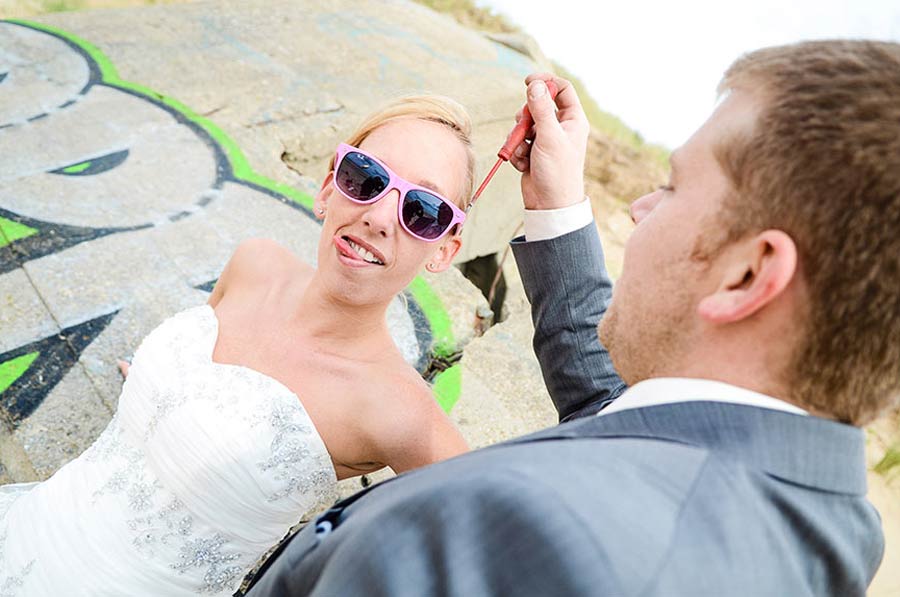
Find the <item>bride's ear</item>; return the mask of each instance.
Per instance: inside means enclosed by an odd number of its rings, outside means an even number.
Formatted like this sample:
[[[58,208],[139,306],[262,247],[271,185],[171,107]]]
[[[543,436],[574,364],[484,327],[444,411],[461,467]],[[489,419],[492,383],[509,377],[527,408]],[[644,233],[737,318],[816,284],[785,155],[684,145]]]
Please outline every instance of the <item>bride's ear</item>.
[[[324,219],[327,208],[327,203],[330,198],[332,190],[331,182],[333,182],[334,172],[330,171],[322,183],[321,187],[314,199],[314,214],[317,219]]]
[[[426,264],[426,268],[429,272],[436,273],[444,271],[451,266],[453,260],[461,248],[461,237],[457,234],[449,236],[445,241],[441,242],[439,247]]]

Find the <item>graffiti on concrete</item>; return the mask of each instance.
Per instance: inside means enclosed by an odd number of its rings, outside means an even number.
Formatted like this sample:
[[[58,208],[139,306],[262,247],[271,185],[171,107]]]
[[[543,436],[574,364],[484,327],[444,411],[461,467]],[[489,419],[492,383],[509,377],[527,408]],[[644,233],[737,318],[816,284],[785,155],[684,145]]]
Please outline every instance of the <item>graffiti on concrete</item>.
[[[111,368],[124,337],[132,346],[165,315],[203,300],[237,242],[252,235],[291,239],[295,252],[314,264],[319,225],[311,214],[310,196],[256,174],[235,144],[214,124],[175,100],[119,78],[110,61],[92,44],[49,26],[18,21],[0,22],[0,298],[7,302],[0,306],[0,420],[12,431],[37,410],[71,368],[80,367],[92,383],[99,375],[96,361]],[[433,355],[453,343],[447,315],[427,284],[418,278],[388,312],[395,339],[409,362],[425,372]],[[448,410],[459,393],[458,382],[444,383],[439,398]],[[116,397],[103,396],[111,410]],[[84,390],[98,392],[102,382]],[[83,363],[90,351],[93,365]]]
[[[2,399],[1,405],[10,421],[16,423],[29,416],[39,405],[48,388],[52,389],[72,366],[73,356],[77,355],[103,331],[116,314],[111,313],[63,330],[61,332],[8,352],[0,357],[0,395]]]

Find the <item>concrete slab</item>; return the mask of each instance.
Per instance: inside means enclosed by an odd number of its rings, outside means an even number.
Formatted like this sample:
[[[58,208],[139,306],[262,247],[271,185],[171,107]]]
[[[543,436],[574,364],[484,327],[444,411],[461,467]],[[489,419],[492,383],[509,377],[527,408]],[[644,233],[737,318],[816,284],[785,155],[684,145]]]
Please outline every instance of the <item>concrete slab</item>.
[[[46,478],[58,469],[60,465],[77,456],[88,447],[106,426],[112,414],[95,393],[87,390],[91,383],[80,367],[76,366],[70,371],[46,398],[37,410],[20,425],[13,435],[16,441],[23,449],[38,478]]]
[[[319,222],[310,215],[307,210],[298,209],[298,204],[244,185],[230,183],[226,183],[217,199],[209,204],[205,211],[205,216],[223,239],[231,239],[234,244],[231,248],[231,252],[240,240],[257,237],[276,239],[312,265],[316,264],[317,249],[321,228]]]
[[[0,155],[9,156],[0,166],[0,178],[4,208],[21,215],[44,221],[91,228],[126,227],[154,224],[194,206],[204,193],[219,184],[216,154],[191,127],[179,123],[173,115],[159,106],[116,89],[95,85],[78,103],[39,120],[8,129],[0,138]],[[26,105],[31,98],[24,95],[19,101]]]
[[[59,328],[23,269],[18,269],[0,277],[0,355],[6,353],[39,337],[43,337],[59,331]],[[0,364],[6,359],[0,356]]]
[[[76,97],[89,81],[90,71],[88,64],[71,52],[63,40],[38,34],[28,29],[4,27],[0,40],[0,71],[7,75],[0,90],[0,127],[10,124],[23,123],[52,111]],[[31,101],[23,102],[21,97],[30,97]]]
[[[473,404],[481,401],[486,391],[498,402],[503,414],[499,412],[490,416],[501,427],[509,427],[512,422],[523,434],[558,424],[558,417],[543,382],[539,365],[531,347],[533,328],[528,312],[513,312],[508,319],[490,329],[481,337],[474,340],[467,346],[462,359],[463,372],[463,390],[456,408],[462,413],[468,408],[476,408]],[[483,420],[489,413],[482,413],[479,420]]]
[[[475,336],[476,320],[478,313],[488,309],[488,303],[484,297],[462,274],[457,268],[451,268],[439,274],[422,273],[422,278],[428,285],[431,290],[440,300],[447,315],[452,342],[445,347],[442,352],[452,354],[456,354],[463,350]],[[438,343],[443,340],[438,338]]]
[[[26,482],[39,480],[38,474],[34,470],[26,453],[8,430],[4,427],[0,427],[0,485],[16,482]]]

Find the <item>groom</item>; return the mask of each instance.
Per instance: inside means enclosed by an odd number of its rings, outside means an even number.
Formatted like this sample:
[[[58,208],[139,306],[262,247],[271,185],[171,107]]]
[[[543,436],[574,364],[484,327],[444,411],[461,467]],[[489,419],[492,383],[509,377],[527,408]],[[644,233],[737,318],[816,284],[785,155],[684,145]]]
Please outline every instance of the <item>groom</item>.
[[[671,158],[671,182],[631,205],[636,227],[626,247],[623,274],[612,291],[583,191],[582,167],[588,126],[574,90],[562,79],[555,106],[540,75],[529,77],[528,103],[536,122],[534,144],[521,147],[513,163],[522,172],[527,234],[513,246],[533,309],[536,351],[563,425],[398,477],[339,503],[291,540],[258,580],[249,595],[611,595],[863,595],[882,558],[880,519],[866,498],[863,426],[896,403],[900,382],[900,79],[900,44],[836,41],[764,49],[741,58],[725,73],[720,104],[710,118]]]

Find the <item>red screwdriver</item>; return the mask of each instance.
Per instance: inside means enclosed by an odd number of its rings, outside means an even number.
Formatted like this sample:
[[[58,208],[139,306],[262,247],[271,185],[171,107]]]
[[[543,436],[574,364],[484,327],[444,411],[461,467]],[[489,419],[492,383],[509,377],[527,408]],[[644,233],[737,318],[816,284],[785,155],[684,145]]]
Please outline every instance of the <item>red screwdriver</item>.
[[[471,208],[474,203],[480,196],[503,162],[508,161],[511,157],[513,152],[525,139],[527,133],[533,124],[533,119],[526,104],[523,109],[523,116],[509,134],[504,144],[498,152],[498,160],[478,188],[468,206],[467,211]],[[551,80],[545,81],[551,98],[555,99],[559,91],[556,83]]]

